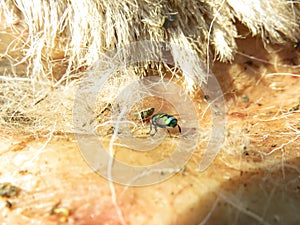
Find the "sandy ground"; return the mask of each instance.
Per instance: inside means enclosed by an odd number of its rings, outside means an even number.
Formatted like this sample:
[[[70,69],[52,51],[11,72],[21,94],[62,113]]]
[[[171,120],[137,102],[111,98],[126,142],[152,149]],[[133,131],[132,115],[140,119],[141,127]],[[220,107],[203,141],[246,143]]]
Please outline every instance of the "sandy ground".
[[[226,139],[222,148],[216,159],[208,169],[201,173],[197,170],[201,151],[201,145],[192,157],[183,171],[162,183],[143,187],[127,187],[109,182],[94,172],[83,159],[78,148],[76,138],[71,134],[53,134],[46,137],[29,135],[5,129],[0,133],[0,184],[8,182],[18,188],[15,192],[7,183],[5,187],[9,190],[0,200],[0,224],[7,224],[156,224],[167,225],[182,224],[186,225],[195,224],[300,224],[300,121],[299,110],[300,86],[299,47],[291,46],[267,46],[269,53],[264,49],[260,39],[250,37],[240,41],[235,60],[232,64],[215,63],[212,70],[218,78],[226,98]],[[163,144],[162,151],[167,150],[169,144]],[[1,52],[5,49],[5,43],[1,42]]]

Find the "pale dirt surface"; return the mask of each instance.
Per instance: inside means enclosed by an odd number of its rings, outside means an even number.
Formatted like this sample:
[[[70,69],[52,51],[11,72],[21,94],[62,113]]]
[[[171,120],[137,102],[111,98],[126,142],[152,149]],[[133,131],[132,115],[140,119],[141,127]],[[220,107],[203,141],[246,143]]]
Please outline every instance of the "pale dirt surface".
[[[300,86],[299,49],[292,46],[273,46],[274,51],[270,54],[265,51],[259,39],[249,38],[239,42],[239,51],[233,64],[216,63],[212,70],[218,78],[226,97],[227,113],[227,126],[226,139],[222,150],[209,169],[202,173],[196,170],[203,149],[201,145],[187,165],[185,171],[160,184],[136,188],[114,184],[116,196],[114,200],[108,181],[92,171],[81,156],[74,135],[53,135],[49,137],[28,136],[22,133],[3,131],[0,136],[0,182],[8,182],[20,188],[18,195],[10,198],[4,197],[0,198],[0,224],[122,224],[121,216],[127,224],[160,224],[164,225],[185,224],[300,224],[300,123],[299,108]],[[69,214],[50,213],[55,208],[64,208]],[[169,144],[164,144],[161,148],[167,150]],[[253,59],[242,55],[247,54],[257,58]]]

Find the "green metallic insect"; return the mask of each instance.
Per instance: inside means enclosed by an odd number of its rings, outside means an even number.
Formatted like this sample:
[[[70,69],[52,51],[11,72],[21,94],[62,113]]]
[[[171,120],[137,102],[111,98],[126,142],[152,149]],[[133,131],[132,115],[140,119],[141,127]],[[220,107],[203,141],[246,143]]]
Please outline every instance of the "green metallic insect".
[[[178,124],[178,121],[174,116],[163,113],[159,113],[154,115],[153,114],[150,124],[150,132],[149,132],[150,134],[152,130],[152,126],[154,127],[155,131],[155,133],[150,135],[153,136],[157,133],[157,127],[164,128],[170,127],[175,128],[177,125],[180,133],[181,133],[181,128]],[[169,130],[168,131],[169,133]]]

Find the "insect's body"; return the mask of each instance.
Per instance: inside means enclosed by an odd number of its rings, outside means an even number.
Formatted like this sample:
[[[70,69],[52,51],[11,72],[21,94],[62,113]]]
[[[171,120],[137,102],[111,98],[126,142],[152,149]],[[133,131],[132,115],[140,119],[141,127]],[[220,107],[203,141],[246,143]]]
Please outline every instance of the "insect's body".
[[[154,136],[155,135],[157,131],[157,127],[164,128],[170,127],[175,128],[177,125],[180,133],[181,133],[181,128],[178,124],[178,121],[174,116],[163,113],[161,113],[153,115],[151,120],[150,127],[150,133],[152,130],[152,125],[153,127],[154,125],[155,133],[150,136]]]

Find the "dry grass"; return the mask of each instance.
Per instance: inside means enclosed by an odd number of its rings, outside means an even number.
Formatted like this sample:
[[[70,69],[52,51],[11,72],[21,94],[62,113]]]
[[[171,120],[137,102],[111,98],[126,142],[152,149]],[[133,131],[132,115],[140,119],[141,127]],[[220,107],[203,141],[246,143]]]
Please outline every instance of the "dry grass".
[[[51,130],[55,120],[57,130],[67,132],[71,130],[71,123],[72,95],[75,89],[77,78],[84,76],[83,70],[90,66],[102,56],[103,52],[140,40],[167,41],[177,44],[185,49],[195,49],[202,60],[211,63],[211,59],[217,59],[223,61],[232,60],[237,48],[235,38],[243,38],[246,34],[238,35],[236,24],[241,22],[249,29],[250,35],[261,35],[263,40],[267,45],[270,41],[274,43],[297,42],[299,35],[298,23],[299,19],[299,4],[294,1],[284,1],[280,0],[271,2],[257,1],[245,2],[227,1],[209,1],[205,2],[191,1],[92,1],[85,2],[71,1],[10,1],[0,0],[1,7],[0,12],[2,20],[1,36],[8,39],[9,45],[1,47],[1,65],[6,65],[1,77],[2,103],[2,126],[9,127],[17,120],[23,121],[24,129],[40,130]],[[191,77],[184,75],[187,82],[187,87],[191,92],[197,83],[205,78],[203,74],[198,77]],[[182,64],[186,59],[185,55],[175,54],[175,60]],[[18,130],[22,127],[19,123]]]
[[[54,1],[0,0],[0,11],[1,23],[0,38],[4,41],[0,48],[0,102],[1,106],[0,119],[1,130],[12,133],[28,133],[45,140],[36,152],[31,152],[32,159],[21,164],[20,168],[38,167],[34,164],[43,153],[51,153],[52,149],[44,150],[57,134],[73,133],[73,107],[76,92],[83,78],[88,75],[87,71],[95,71],[95,62],[107,52],[133,42],[145,40],[170,42],[189,50],[195,49],[201,61],[201,74],[181,74],[178,69],[162,63],[152,64],[148,62],[127,68],[122,72],[113,75],[98,98],[97,107],[91,110],[92,117],[88,122],[95,127],[100,134],[112,138],[108,132],[111,125],[105,125],[112,120],[110,112],[101,113],[107,105],[114,102],[115,98],[125,85],[145,75],[165,76],[179,82],[189,91],[198,110],[201,126],[202,141],[192,160],[198,166],[200,156],[209,138],[211,121],[207,113],[209,106],[198,88],[206,80],[207,72],[212,68],[220,82],[226,98],[227,112],[226,140],[222,152],[217,159],[217,164],[225,174],[227,170],[240,172],[249,171],[255,173],[260,169],[271,173],[279,168],[282,178],[288,177],[286,171],[290,169],[299,174],[299,167],[294,161],[288,164],[288,160],[299,159],[299,81],[292,81],[299,78],[299,40],[300,2],[283,0],[269,1],[258,0],[248,1],[223,0],[205,1],[122,1],[75,1]],[[218,195],[206,217],[201,218],[204,225],[213,216],[213,212],[220,208],[218,202],[223,201],[235,210],[250,217],[261,224],[269,224],[262,215],[254,209],[249,209],[237,200],[224,191]],[[108,183],[112,202],[121,223],[125,221],[122,205],[118,204],[118,192],[112,183]],[[183,53],[173,55],[178,67],[190,66],[194,68],[198,61],[190,58]],[[252,36],[260,37],[262,44],[240,45],[240,39],[251,39]],[[150,100],[136,105],[131,110],[131,115],[152,105]],[[103,65],[107,66],[101,70],[109,69],[119,63],[115,59],[107,58]],[[193,168],[191,181],[199,182],[199,172]],[[135,160],[157,159],[147,154],[144,159],[137,154]],[[165,110],[173,110],[172,106],[163,108],[162,103],[157,102],[158,108]],[[126,152],[120,150],[116,156],[127,158]],[[19,175],[14,171],[9,179],[16,180]],[[144,127],[143,121],[136,121],[135,127]],[[215,61],[234,62],[230,65],[219,64]],[[17,151],[24,148],[23,142],[16,146]],[[221,172],[213,174],[219,178]],[[52,172],[46,171],[45,178]],[[8,153],[4,150],[0,156]],[[42,190],[46,196],[48,190]],[[22,177],[18,182],[22,185]],[[283,51],[288,48],[288,54]]]

